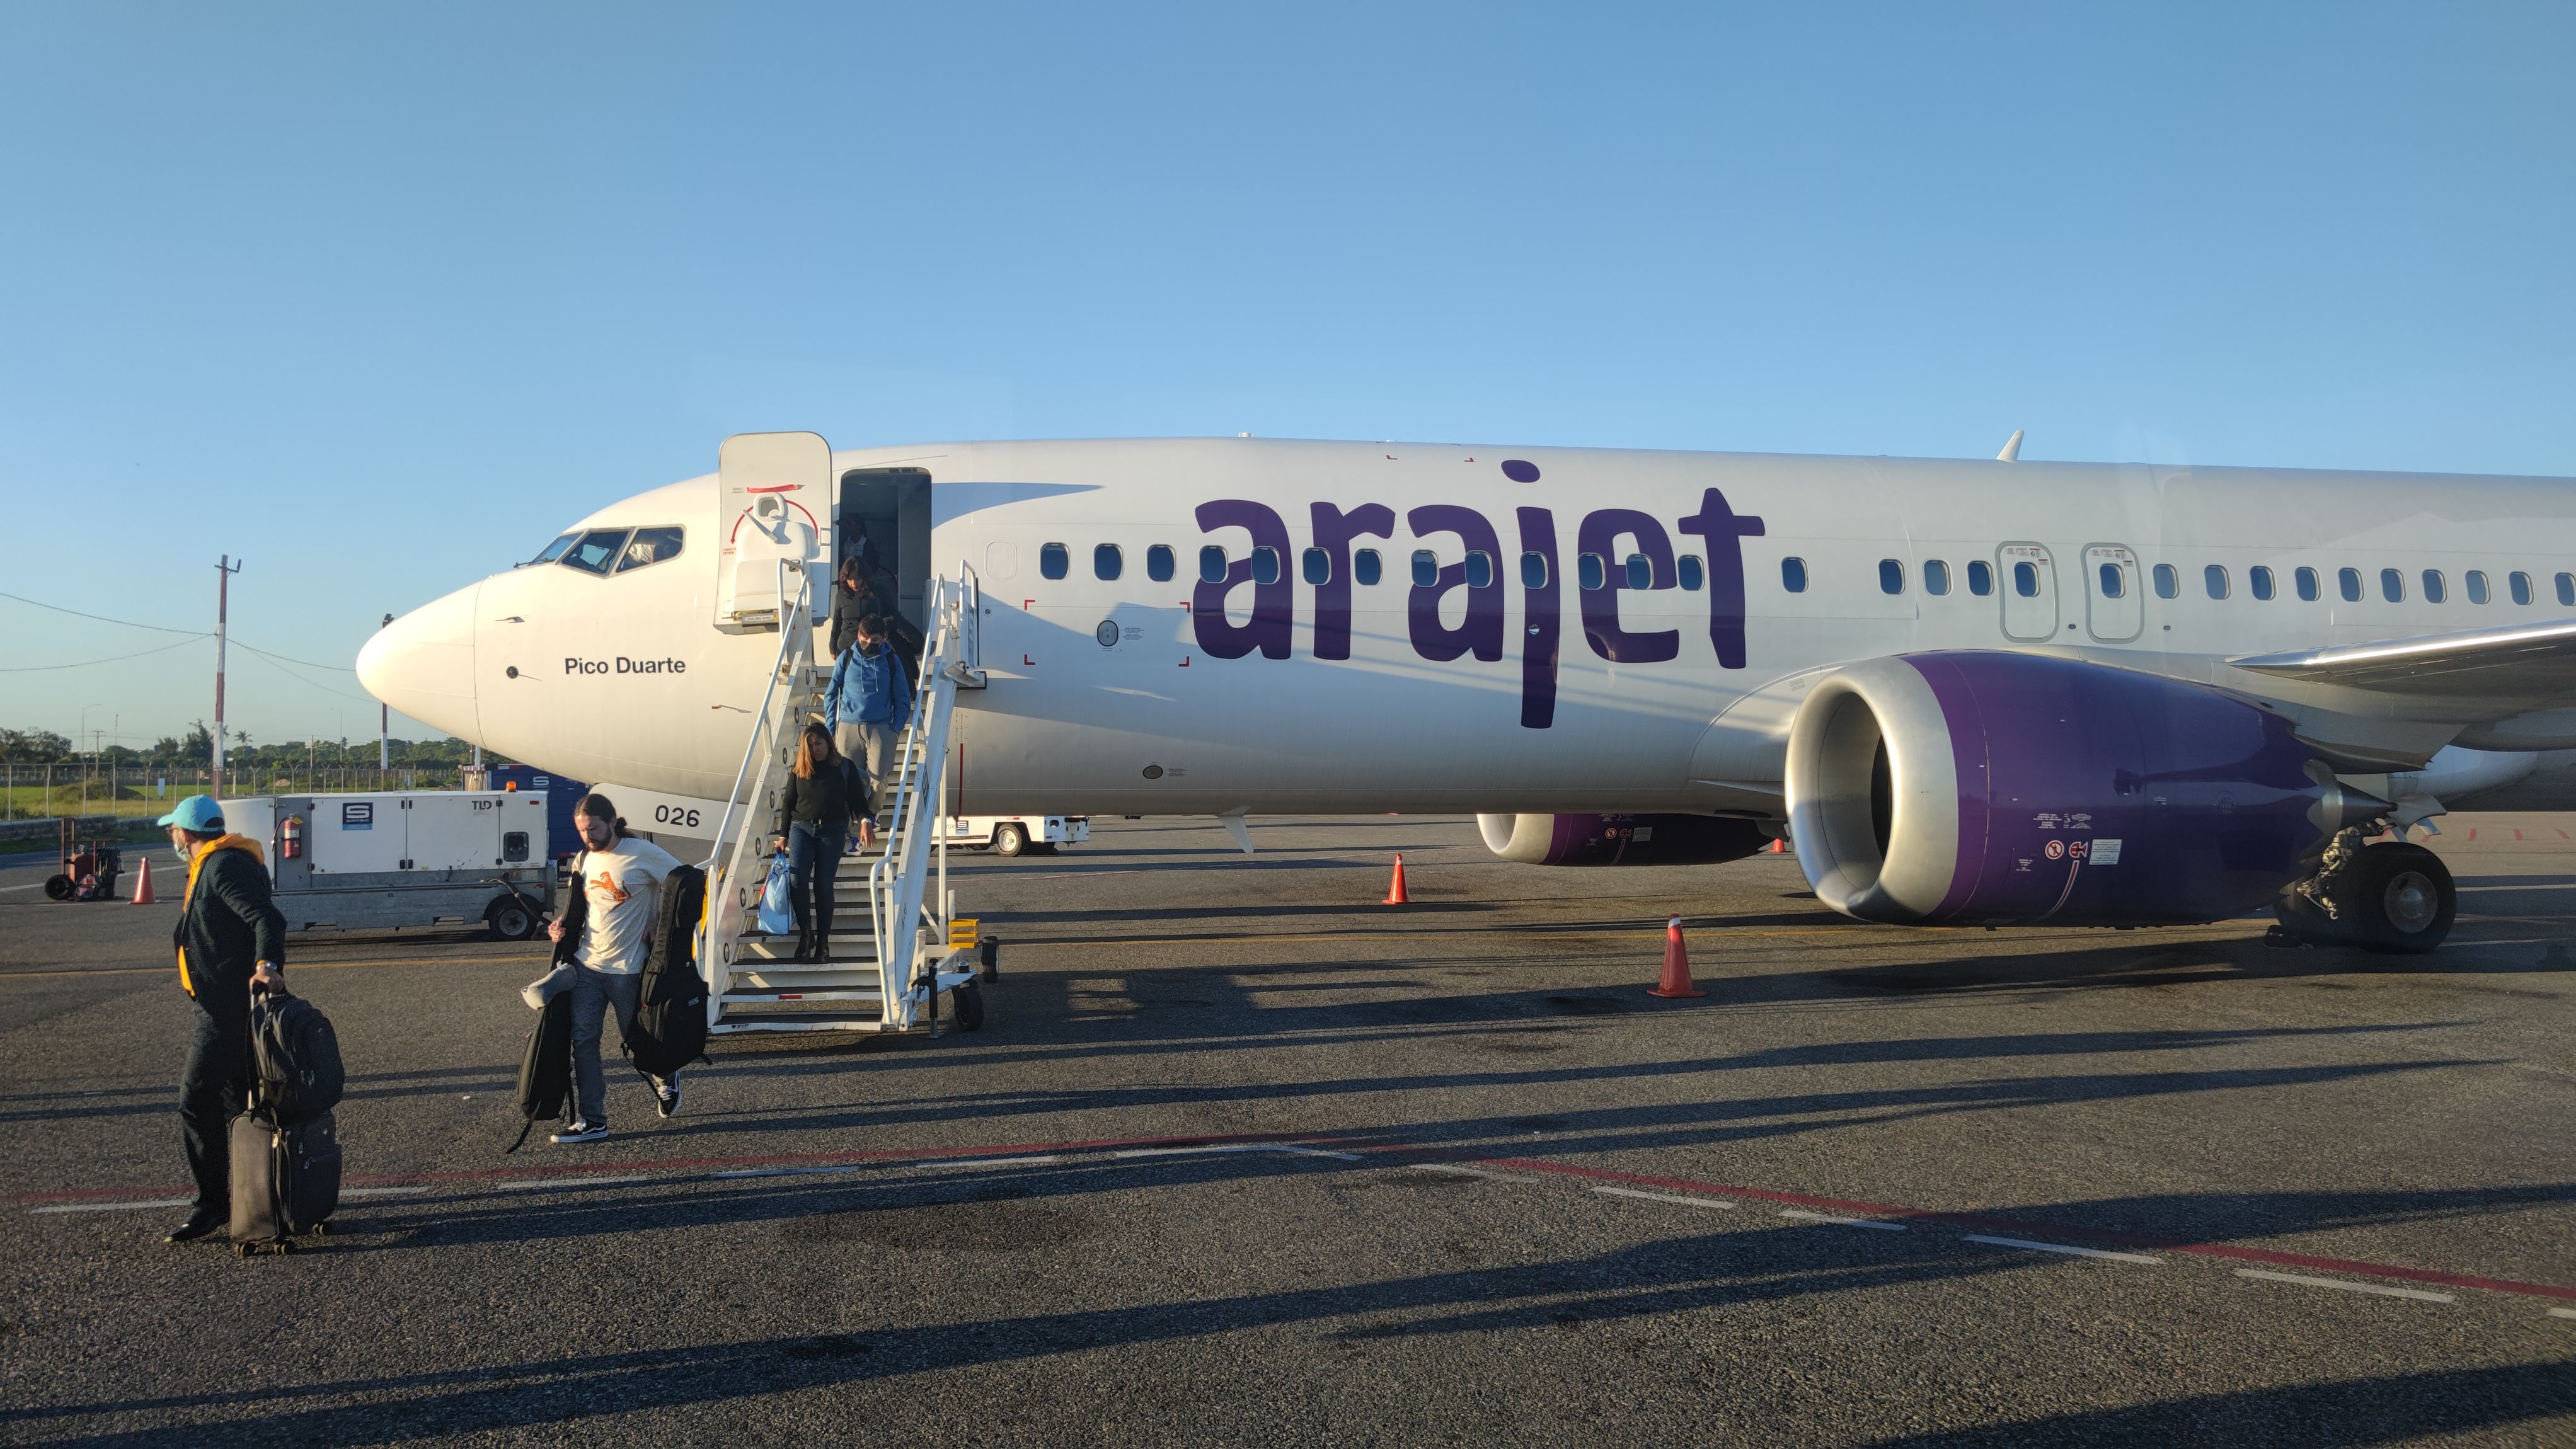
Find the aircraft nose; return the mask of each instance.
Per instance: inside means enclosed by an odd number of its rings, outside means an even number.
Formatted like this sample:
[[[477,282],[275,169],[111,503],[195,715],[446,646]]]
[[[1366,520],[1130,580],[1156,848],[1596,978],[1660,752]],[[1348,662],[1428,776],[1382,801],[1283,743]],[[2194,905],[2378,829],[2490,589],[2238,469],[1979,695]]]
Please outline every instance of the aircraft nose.
[[[480,736],[473,673],[475,602],[479,583],[457,591],[399,617],[378,631],[362,649],[355,666],[361,682],[370,694],[402,713],[447,733],[470,740]]]

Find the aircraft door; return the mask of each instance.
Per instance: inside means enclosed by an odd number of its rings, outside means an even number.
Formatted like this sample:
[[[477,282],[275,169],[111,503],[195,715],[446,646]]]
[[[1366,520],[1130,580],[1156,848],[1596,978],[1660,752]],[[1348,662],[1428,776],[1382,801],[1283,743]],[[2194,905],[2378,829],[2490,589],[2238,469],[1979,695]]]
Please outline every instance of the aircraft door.
[[[881,596],[891,593],[890,604],[917,628],[927,628],[924,602],[931,573],[932,479],[927,470],[915,467],[851,470],[841,476],[836,530],[840,558],[857,557]]]
[[[2126,547],[2114,544],[2087,545],[2083,557],[2087,596],[2087,624],[2092,637],[2099,642],[2126,642],[2136,639],[2143,629],[2143,604],[2140,571],[2135,553]]]
[[[2002,600],[2002,629],[2008,638],[2024,642],[2041,642],[2054,639],[2059,629],[2053,560],[2044,544],[2007,542],[1998,551],[1998,591]]]
[[[780,562],[800,563],[816,576],[813,597],[818,619],[830,603],[821,574],[829,567],[832,469],[829,444],[816,433],[744,433],[724,439],[719,452],[722,532],[718,538],[715,622],[718,628],[739,632],[778,626]]]

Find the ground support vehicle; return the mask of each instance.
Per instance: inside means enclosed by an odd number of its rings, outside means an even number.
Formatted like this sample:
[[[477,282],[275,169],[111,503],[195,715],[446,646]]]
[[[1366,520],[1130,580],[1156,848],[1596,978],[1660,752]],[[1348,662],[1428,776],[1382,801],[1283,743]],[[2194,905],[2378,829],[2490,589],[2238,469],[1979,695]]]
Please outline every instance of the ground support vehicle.
[[[531,938],[551,913],[554,864],[546,855],[548,798],[544,793],[508,791],[416,791],[348,795],[258,796],[219,801],[229,827],[264,844],[276,899],[291,931],[377,931],[484,927],[503,940]]]
[[[938,828],[941,844],[988,849],[999,856],[1014,857],[1030,851],[1050,854],[1059,846],[1083,843],[1089,836],[1087,816],[950,816],[939,817]]]

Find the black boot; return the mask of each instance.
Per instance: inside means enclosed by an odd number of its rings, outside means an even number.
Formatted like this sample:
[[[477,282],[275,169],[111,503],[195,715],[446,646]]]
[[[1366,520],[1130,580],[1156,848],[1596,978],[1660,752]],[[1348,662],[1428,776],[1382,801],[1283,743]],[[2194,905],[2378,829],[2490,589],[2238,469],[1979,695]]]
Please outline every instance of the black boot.
[[[819,915],[814,944],[813,960],[817,962],[829,962],[830,956],[831,915],[826,913]]]

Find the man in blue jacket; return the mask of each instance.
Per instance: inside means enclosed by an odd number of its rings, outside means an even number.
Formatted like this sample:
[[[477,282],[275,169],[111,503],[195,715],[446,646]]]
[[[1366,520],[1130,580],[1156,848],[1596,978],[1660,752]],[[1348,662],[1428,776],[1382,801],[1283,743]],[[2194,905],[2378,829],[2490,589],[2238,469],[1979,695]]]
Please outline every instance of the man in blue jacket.
[[[881,614],[860,620],[854,642],[837,659],[825,697],[826,717],[834,726],[835,744],[843,756],[859,763],[868,774],[880,806],[890,800],[889,788],[895,783],[889,773],[902,732],[911,717],[913,699],[909,683],[887,639],[887,624]]]
[[[179,982],[196,1006],[195,1029],[182,1080],[180,1115],[184,1148],[196,1189],[190,1217],[164,1239],[175,1244],[205,1238],[225,1228],[229,1219],[229,1123],[244,1110],[251,1075],[249,1015],[252,988],[281,982],[285,919],[272,901],[268,872],[259,843],[228,831],[215,799],[193,794],[160,821],[188,868],[182,913],[174,930]]]

